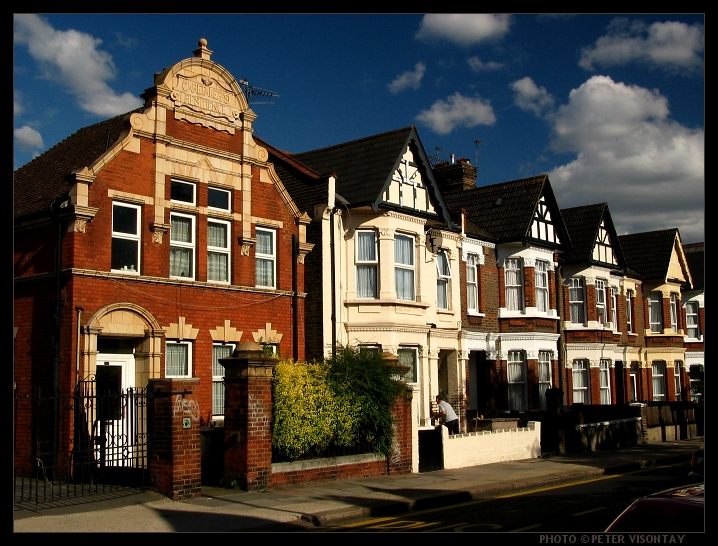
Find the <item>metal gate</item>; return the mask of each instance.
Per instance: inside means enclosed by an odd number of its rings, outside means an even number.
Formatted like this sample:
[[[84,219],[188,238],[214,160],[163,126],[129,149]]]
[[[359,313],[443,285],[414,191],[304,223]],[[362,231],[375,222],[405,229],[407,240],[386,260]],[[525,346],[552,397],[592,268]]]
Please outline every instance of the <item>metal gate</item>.
[[[42,506],[58,506],[96,499],[112,498],[149,487],[148,454],[148,400],[147,389],[128,389],[124,391],[109,383],[93,380],[78,382],[73,395],[43,396],[39,388],[28,395],[16,395],[14,410],[15,505],[17,509],[37,509]]]

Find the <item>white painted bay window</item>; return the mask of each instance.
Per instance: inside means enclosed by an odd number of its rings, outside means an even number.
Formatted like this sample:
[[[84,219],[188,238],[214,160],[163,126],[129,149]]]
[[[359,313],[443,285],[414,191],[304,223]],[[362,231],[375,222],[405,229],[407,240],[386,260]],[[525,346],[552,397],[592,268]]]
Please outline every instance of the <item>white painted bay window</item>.
[[[505,259],[504,269],[505,281],[505,299],[506,309],[516,311],[523,310],[523,282],[522,263],[520,259]]]
[[[356,290],[357,298],[378,298],[378,256],[376,232],[369,230],[361,230],[356,232]]]
[[[397,299],[415,301],[415,270],[414,247],[414,238],[409,236],[401,235],[396,235],[395,240],[395,279]]]
[[[449,309],[451,271],[448,256],[446,250],[439,250],[436,261],[437,269],[437,305],[438,309],[445,310]]]
[[[548,272],[548,263],[540,260],[536,262],[535,269],[536,304],[537,311],[547,313],[549,309],[549,295]]]

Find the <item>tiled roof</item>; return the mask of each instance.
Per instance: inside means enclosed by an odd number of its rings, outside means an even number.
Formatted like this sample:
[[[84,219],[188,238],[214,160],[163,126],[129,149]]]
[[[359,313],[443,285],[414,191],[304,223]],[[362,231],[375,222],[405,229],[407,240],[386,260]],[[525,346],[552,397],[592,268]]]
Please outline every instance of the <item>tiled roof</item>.
[[[471,221],[503,242],[522,241],[529,237],[535,210],[541,197],[545,196],[548,206],[553,207],[555,227],[566,249],[570,247],[570,240],[567,234],[546,173],[541,175],[487,186],[481,186],[468,190],[461,190],[444,193],[444,200],[451,209],[466,209],[468,217]]]
[[[675,227],[670,229],[623,235],[618,237],[627,265],[647,279],[664,279],[667,274],[674,245],[678,236],[678,231]]]
[[[561,215],[568,231],[571,240],[572,250],[563,254],[561,259],[565,263],[597,263],[593,258],[593,250],[602,220],[611,240],[619,268],[624,268],[625,264],[618,237],[606,202],[597,204],[561,209]]]
[[[690,269],[693,287],[694,290],[704,290],[704,243],[696,243],[694,244],[688,244],[683,246],[684,251],[689,268]]]
[[[296,154],[293,157],[318,172],[327,175],[333,174],[337,175],[336,191],[353,206],[372,204],[376,201],[400,159],[409,140],[417,131],[411,126],[328,147]]]
[[[90,165],[110,147],[117,139],[125,126],[125,119],[129,113],[111,118],[79,130],[28,163],[16,170],[13,175],[13,194],[14,216],[19,217],[42,212],[46,210],[51,199],[61,195],[70,188],[66,177],[74,171]]]

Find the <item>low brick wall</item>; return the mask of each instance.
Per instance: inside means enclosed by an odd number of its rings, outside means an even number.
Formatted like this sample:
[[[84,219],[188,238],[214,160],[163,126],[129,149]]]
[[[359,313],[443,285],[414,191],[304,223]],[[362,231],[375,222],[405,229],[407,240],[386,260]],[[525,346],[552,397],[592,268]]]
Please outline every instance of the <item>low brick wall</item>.
[[[541,457],[541,423],[536,421],[530,421],[526,427],[467,433],[449,436],[447,428],[442,426],[443,462],[444,469],[453,469],[492,463],[537,458]]]
[[[386,458],[371,454],[360,455],[282,463],[272,463],[271,486],[297,484],[322,481],[331,481],[341,479],[379,476],[390,473]]]

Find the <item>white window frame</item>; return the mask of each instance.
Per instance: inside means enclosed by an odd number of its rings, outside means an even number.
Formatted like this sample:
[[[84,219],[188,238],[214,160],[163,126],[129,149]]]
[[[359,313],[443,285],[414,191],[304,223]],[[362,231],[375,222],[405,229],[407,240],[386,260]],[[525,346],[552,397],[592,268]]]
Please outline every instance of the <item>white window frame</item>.
[[[648,302],[649,328],[651,333],[663,333],[662,301],[662,293],[659,291],[653,291],[648,294]]]
[[[611,361],[608,359],[600,359],[599,364],[599,376],[600,398],[600,404],[611,404],[611,392],[610,369]]]
[[[224,378],[225,368],[219,363],[219,359],[226,358],[232,354],[236,346],[232,343],[213,343],[212,383],[212,414],[213,418],[224,418],[225,397]],[[217,349],[221,348],[223,353],[229,353],[225,355],[219,355]]]
[[[436,260],[437,274],[437,308],[441,310],[448,310],[450,307],[451,281],[452,276],[451,267],[448,252],[443,249],[439,249]]]
[[[681,391],[681,373],[683,362],[677,359],[674,363],[674,379],[675,395],[675,399],[678,401],[682,400]]]
[[[196,266],[196,216],[174,212],[170,212],[170,225],[173,218],[182,218],[190,220],[190,226],[191,241],[179,241],[173,238],[175,233],[170,228],[170,278],[195,280]],[[190,260],[189,260],[191,271],[189,275],[182,275],[172,274],[172,262],[173,248],[180,250],[190,250]]]
[[[509,350],[507,360],[507,374],[508,390],[509,410],[523,412],[527,411],[528,407],[527,377],[527,364],[525,351],[519,350]]]
[[[685,303],[686,317],[686,333],[688,338],[693,339],[700,339],[699,310],[699,303],[696,301],[690,301]]]
[[[652,361],[652,378],[653,400],[660,401],[667,401],[666,376],[666,361]]]
[[[597,320],[601,325],[605,325],[607,317],[606,308],[606,281],[602,279],[596,279],[595,284],[596,304]]]
[[[549,278],[548,276],[549,266],[548,262],[541,260],[537,260],[535,264],[535,279],[536,301],[536,307],[538,312],[547,313],[550,307],[549,300]]]
[[[633,315],[633,311],[634,295],[632,290],[626,290],[626,307],[627,325],[627,329],[628,333],[635,333]]]
[[[586,295],[584,279],[581,277],[573,277],[568,280],[569,292],[570,320],[572,324],[576,324],[585,325],[586,315]]]
[[[506,309],[510,311],[521,311],[524,309],[523,292],[523,266],[521,258],[507,258],[504,263],[505,295],[505,299]]]
[[[192,343],[188,341],[170,340],[166,340],[165,369],[165,378],[185,378],[192,377]],[[170,365],[168,361],[170,355],[169,346],[179,346],[186,347],[186,354],[187,362],[185,363],[186,369],[186,373],[174,374],[167,373]]]
[[[550,351],[539,351],[538,362],[538,382],[539,390],[540,410],[547,410],[546,391],[552,387],[552,362],[551,358],[552,354]]]
[[[395,250],[394,254],[395,268],[395,285],[396,295],[398,300],[415,301],[416,297],[416,288],[415,249],[416,237],[409,235],[396,233],[395,238]],[[410,263],[400,261],[397,255],[398,249],[397,240],[408,240],[411,250],[411,259]],[[402,279],[405,277],[411,281],[411,287],[405,287]]]
[[[208,189],[208,209],[226,212],[231,212],[232,208],[232,194],[230,190],[209,186]],[[209,204],[210,200],[210,195],[214,192],[224,194],[227,196],[227,207],[219,207],[213,206]]]
[[[577,403],[590,404],[590,362],[586,359],[575,359],[572,364],[572,395],[573,403]]]
[[[373,230],[356,230],[355,258],[355,286],[357,298],[365,299],[374,299],[378,298],[379,290],[378,284],[379,280],[378,268],[379,264],[378,257],[378,241],[377,232]],[[368,250],[367,245],[361,244],[361,239],[371,236],[373,245],[373,256],[364,254],[364,250]],[[373,275],[373,286],[370,284],[364,287],[364,283]]]
[[[170,184],[170,198],[171,202],[180,203],[182,204],[196,206],[197,196],[197,183],[176,179],[171,179]],[[181,186],[191,187],[192,191],[192,196],[190,200],[182,199],[177,199],[176,196],[172,198],[172,186],[180,187]]]
[[[466,266],[467,276],[467,310],[469,314],[479,314],[480,310],[479,305],[479,284],[478,280],[479,270],[478,266],[479,262],[479,256],[473,253],[469,253],[467,256]]]
[[[224,284],[229,284],[231,277],[231,252],[230,252],[232,236],[231,231],[231,223],[227,221],[212,218],[208,218],[207,247],[207,281],[210,282]],[[226,234],[225,241],[225,246],[210,245],[209,228],[211,224],[224,226]],[[224,256],[226,260],[226,267],[225,278],[212,278],[213,270],[210,263],[210,259],[212,255],[220,256]]]
[[[671,328],[673,333],[678,333],[678,301],[677,294],[671,292],[670,297],[670,314]]]
[[[113,201],[112,206],[113,215],[112,218],[112,235],[111,254],[110,258],[111,262],[111,271],[127,274],[140,275],[141,239],[141,206],[122,202]],[[116,240],[118,244],[127,244],[127,242],[134,243],[135,247],[135,257],[136,269],[134,264],[130,264],[129,268],[125,265],[118,269],[112,267],[112,261],[114,257],[114,252],[113,247]],[[115,217],[116,208],[128,209],[134,211],[135,217],[135,225],[136,229],[134,233],[127,231],[120,231],[116,230]]]
[[[266,233],[271,235],[272,247],[272,253],[261,253],[258,244],[255,247],[255,258],[256,262],[255,271],[256,275],[255,282],[256,287],[276,289],[277,284],[276,269],[277,241],[277,233],[275,229],[256,227],[257,240],[260,233]],[[261,278],[259,267],[261,263],[270,263],[272,272],[272,280],[271,284],[260,284],[260,276]]]
[[[618,318],[618,303],[617,305],[618,297],[618,290],[614,287],[610,287],[611,295],[611,320],[614,331],[619,331]]]
[[[419,384],[420,378],[420,372],[418,348],[414,346],[399,346],[397,352],[397,356],[399,363],[410,367],[404,376],[407,384]]]
[[[630,387],[629,385],[631,398],[628,402],[634,402],[638,401],[638,378],[640,371],[639,366],[637,362],[631,362],[629,375]]]

